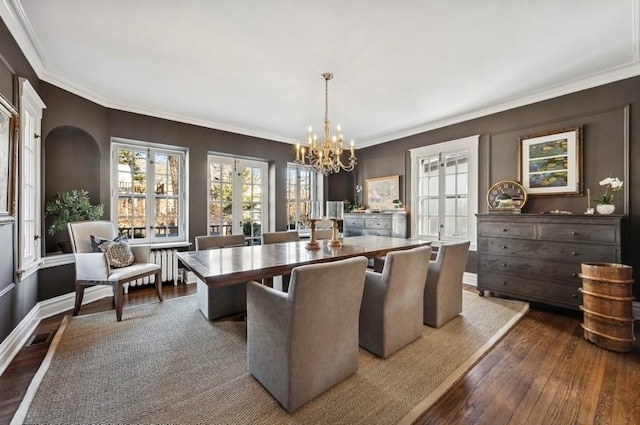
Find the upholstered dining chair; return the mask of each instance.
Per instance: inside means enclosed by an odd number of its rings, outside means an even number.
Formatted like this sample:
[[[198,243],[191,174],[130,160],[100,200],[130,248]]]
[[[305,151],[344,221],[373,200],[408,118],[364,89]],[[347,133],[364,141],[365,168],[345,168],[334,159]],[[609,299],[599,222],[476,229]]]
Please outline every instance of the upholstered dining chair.
[[[315,232],[316,240],[332,239],[333,235],[333,231],[332,227],[334,222],[330,220],[320,220],[316,222],[316,230]]]
[[[290,242],[299,241],[300,239],[298,231],[278,231],[276,232],[266,232],[262,233],[262,244],[269,244]]]
[[[424,293],[424,324],[437,328],[454,318],[462,311],[462,282],[467,260],[470,241],[456,243],[444,244],[438,248],[436,259],[430,262]]]
[[[236,235],[221,235],[203,236],[199,236],[195,237],[196,250],[200,250],[229,247],[242,246],[246,246],[246,237],[241,234]]]
[[[127,241],[114,241],[118,236],[114,223],[107,221],[82,221],[67,224],[75,260],[75,288],[76,294],[73,315],[78,316],[82,303],[85,286],[98,285],[109,285],[113,287],[115,308],[117,321],[121,321],[125,283],[147,276],[155,275],[155,283],[158,299],[163,300],[162,293],[161,270],[160,266],[149,262],[150,246],[129,245]]]
[[[300,240],[299,232],[295,231],[279,231],[275,232],[268,232],[262,233],[262,245],[270,244],[291,242],[295,242]],[[290,280],[290,275],[281,275],[282,283],[282,291],[287,292]],[[267,278],[263,279],[263,283],[268,286],[273,287],[273,278]]]
[[[367,259],[361,256],[332,262],[300,266],[293,269],[290,289],[287,294],[252,281],[247,284],[247,366],[249,371],[286,410],[291,412],[356,372],[358,367],[358,318],[362,296]]]
[[[408,250],[394,251],[387,253],[381,273],[367,270],[362,303],[359,318],[359,342],[361,347],[382,358],[386,358],[415,340],[421,336],[423,329],[423,314],[424,288],[427,276],[432,248],[428,245]]]
[[[246,283],[237,284],[214,288],[208,288],[206,283],[197,277],[197,286],[198,306],[208,320],[212,320],[219,319],[223,317],[239,314],[246,311]],[[195,239],[196,250],[218,249],[229,247],[246,246],[246,239],[244,235],[239,235],[225,235],[197,236]]]

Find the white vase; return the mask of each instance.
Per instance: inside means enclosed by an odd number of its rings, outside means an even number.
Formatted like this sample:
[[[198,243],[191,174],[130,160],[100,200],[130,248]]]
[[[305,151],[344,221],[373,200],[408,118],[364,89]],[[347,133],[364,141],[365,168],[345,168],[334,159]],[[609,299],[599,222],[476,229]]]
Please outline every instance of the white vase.
[[[597,213],[605,215],[614,213],[615,209],[615,205],[611,204],[597,204],[596,209]]]

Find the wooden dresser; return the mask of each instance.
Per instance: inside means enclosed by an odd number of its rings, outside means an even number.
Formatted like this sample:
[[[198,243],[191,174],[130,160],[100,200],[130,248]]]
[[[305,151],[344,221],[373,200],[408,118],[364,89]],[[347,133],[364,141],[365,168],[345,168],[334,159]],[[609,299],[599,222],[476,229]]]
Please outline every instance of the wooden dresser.
[[[487,291],[520,299],[574,309],[583,303],[579,289],[583,282],[579,275],[582,262],[621,262],[621,215],[561,215],[539,214],[478,214],[478,291],[482,294]]]
[[[383,213],[352,213],[344,214],[343,221],[343,233],[345,237],[352,236],[373,235],[406,238],[407,232],[407,216],[406,212],[387,212]]]

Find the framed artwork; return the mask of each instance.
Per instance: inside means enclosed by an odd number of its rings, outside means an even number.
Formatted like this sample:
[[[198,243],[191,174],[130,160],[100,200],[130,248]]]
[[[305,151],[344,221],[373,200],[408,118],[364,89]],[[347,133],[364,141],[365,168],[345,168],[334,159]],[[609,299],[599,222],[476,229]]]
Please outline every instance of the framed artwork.
[[[399,176],[397,175],[370,179],[365,180],[365,195],[367,202],[367,208],[373,210],[382,210],[393,209],[395,206],[393,201],[399,199]]]
[[[17,112],[9,101],[0,95],[0,221],[4,221],[13,220],[14,208],[14,202],[15,146],[17,140],[18,122],[18,116]]]
[[[519,178],[529,196],[547,196],[572,195],[576,196],[582,194],[582,144],[580,127],[574,127],[546,133],[527,136],[519,138]]]

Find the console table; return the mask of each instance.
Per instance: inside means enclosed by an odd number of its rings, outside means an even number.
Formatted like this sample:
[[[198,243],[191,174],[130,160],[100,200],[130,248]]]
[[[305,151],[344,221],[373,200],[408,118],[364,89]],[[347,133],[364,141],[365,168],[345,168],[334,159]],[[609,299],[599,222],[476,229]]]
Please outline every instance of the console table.
[[[345,237],[350,236],[358,236],[369,235],[384,236],[400,238],[407,238],[407,212],[385,212],[383,213],[350,213],[344,214],[343,221],[343,233]]]
[[[520,299],[554,305],[577,310],[582,303],[582,295],[578,290],[583,283],[579,275],[582,262],[621,262],[621,215],[563,215],[541,214],[478,214],[478,290],[482,296],[485,290]]]

